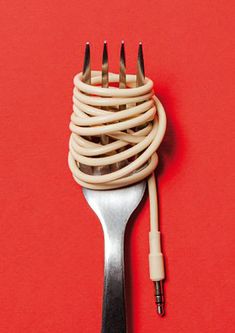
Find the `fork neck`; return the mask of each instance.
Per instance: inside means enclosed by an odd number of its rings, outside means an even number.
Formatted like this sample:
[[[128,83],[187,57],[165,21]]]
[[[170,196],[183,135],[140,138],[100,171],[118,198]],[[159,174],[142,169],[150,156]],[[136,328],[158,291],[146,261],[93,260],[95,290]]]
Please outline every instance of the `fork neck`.
[[[103,305],[102,328],[102,333],[126,333],[126,325],[125,302],[125,297],[124,264],[124,244],[125,230],[126,224],[122,224],[117,222],[118,224],[118,228],[113,227],[111,228],[104,228],[105,248],[105,271],[104,286]]]

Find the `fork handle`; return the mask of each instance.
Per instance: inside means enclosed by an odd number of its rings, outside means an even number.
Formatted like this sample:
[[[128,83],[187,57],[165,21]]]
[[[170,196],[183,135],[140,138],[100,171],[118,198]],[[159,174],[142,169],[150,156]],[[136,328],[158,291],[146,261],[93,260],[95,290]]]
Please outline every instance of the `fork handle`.
[[[120,224],[115,228],[107,228],[110,230],[104,230],[105,250],[105,269],[104,286],[103,303],[102,326],[102,333],[126,333],[126,324],[125,301],[125,292],[124,265],[124,242],[125,226],[122,228],[120,228]]]

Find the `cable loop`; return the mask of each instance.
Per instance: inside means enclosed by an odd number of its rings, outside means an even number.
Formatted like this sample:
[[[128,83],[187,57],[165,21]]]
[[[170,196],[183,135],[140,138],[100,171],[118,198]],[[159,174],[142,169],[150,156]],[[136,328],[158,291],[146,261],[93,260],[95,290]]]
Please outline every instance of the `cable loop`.
[[[108,189],[126,186],[140,181],[152,174],[158,163],[158,157],[156,152],[163,138],[166,127],[166,118],[163,106],[153,92],[153,82],[148,78],[145,79],[145,84],[139,87],[135,87],[136,75],[126,75],[127,89],[121,89],[111,85],[108,89],[100,86],[102,78],[100,71],[92,71],[91,76],[91,85],[82,82],[82,73],[77,74],[74,79],[73,102],[73,112],[71,116],[70,129],[72,133],[70,138],[69,149],[69,166],[76,182],[85,187],[93,189]],[[109,83],[114,84],[119,82],[119,74],[109,73]],[[104,146],[99,142],[102,135],[109,137],[108,143]],[[96,172],[104,167],[107,173]],[[125,109],[119,110],[119,105],[125,105]],[[91,170],[93,172],[86,172],[85,166]]]

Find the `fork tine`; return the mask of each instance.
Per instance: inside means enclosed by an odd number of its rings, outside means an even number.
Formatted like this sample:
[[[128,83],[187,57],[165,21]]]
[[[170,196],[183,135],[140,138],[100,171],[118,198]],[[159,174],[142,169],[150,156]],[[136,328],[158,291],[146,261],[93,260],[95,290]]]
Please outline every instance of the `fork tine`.
[[[107,43],[108,42],[104,41],[103,51],[102,62],[102,87],[104,88],[108,88],[109,86],[108,66],[108,58]],[[109,137],[106,135],[101,135],[101,144],[104,145],[109,143]],[[101,167],[101,173],[108,173],[109,171],[109,167],[107,166],[103,166],[105,167]],[[102,108],[105,110],[108,108],[106,107]],[[98,166],[97,169],[99,168]]]
[[[85,48],[84,61],[83,66],[82,81],[85,83],[90,85],[91,83],[91,74],[90,55],[90,46],[89,42],[87,42]],[[80,170],[87,174],[92,174],[92,168],[91,166],[80,163]],[[89,136],[88,135],[86,139],[92,141],[92,138]]]
[[[142,42],[139,43],[138,53],[137,68],[136,85],[137,87],[140,86],[144,85],[145,79],[145,73],[144,62],[143,51]]]
[[[120,54],[120,58],[119,77],[119,88],[121,89],[125,89],[126,87],[126,66],[125,49],[125,45],[123,40],[121,44]],[[119,169],[123,167],[128,164],[128,161],[124,161],[126,160],[116,163],[115,167],[118,169]],[[119,105],[119,111],[125,110],[126,106],[127,105]],[[118,150],[121,152],[125,150],[125,148],[122,148]]]
[[[144,85],[145,79],[144,59],[143,55],[143,51],[142,42],[139,42],[138,52],[137,65],[136,82],[136,87],[138,87]],[[143,128],[143,125],[135,128],[135,131],[137,131],[142,128]],[[143,102],[140,102],[138,103],[135,104],[138,105],[142,103]],[[138,156],[138,154],[137,154],[135,158],[139,157]]]
[[[108,42],[104,41],[103,51],[102,66],[102,87],[107,88],[108,88],[109,84],[108,79],[108,58],[107,43]]]
[[[126,88],[126,66],[125,49],[125,45],[123,40],[121,44],[120,55],[120,60],[119,77],[119,88],[122,89]],[[124,105],[120,105],[119,108],[120,111],[125,109],[126,106]]]
[[[121,44],[120,55],[120,61],[119,78],[119,88],[125,88],[126,86],[126,66],[125,49],[125,45],[123,40]]]
[[[91,84],[91,74],[90,57],[90,45],[88,41],[86,44],[85,50],[84,61],[83,69],[82,80],[84,83]]]

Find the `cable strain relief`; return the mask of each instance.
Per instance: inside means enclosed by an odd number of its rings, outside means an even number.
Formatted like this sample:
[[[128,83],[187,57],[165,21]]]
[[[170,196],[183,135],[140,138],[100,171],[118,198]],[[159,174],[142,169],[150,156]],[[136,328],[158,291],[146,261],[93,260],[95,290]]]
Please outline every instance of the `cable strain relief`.
[[[150,279],[153,281],[160,281],[164,279],[165,278],[164,265],[163,255],[161,251],[161,247],[160,232],[158,231],[151,231],[149,234],[150,251],[149,256],[149,265]]]

